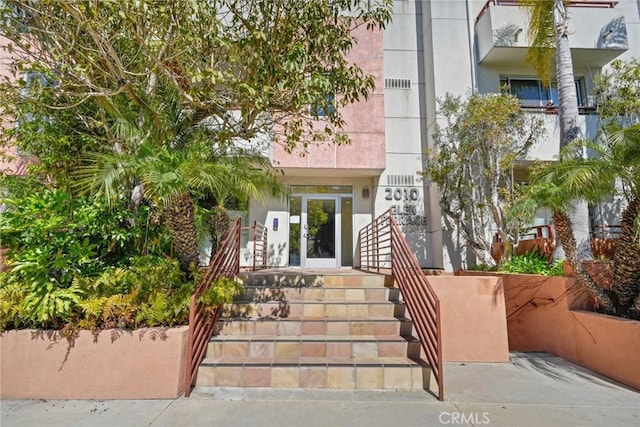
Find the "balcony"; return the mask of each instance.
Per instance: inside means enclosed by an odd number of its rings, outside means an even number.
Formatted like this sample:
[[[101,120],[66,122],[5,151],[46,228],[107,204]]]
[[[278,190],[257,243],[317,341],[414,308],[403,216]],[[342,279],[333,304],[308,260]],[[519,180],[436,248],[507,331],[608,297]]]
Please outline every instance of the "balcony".
[[[536,160],[547,161],[551,161],[556,160],[559,153],[560,143],[560,126],[557,114],[557,108],[541,107],[533,107],[523,106],[523,110],[530,114],[542,119],[545,131],[536,144],[533,145],[527,155],[525,160],[530,161]],[[580,113],[577,124],[580,129],[580,134],[586,138],[591,139],[595,138],[598,128],[598,117],[595,113],[595,108],[580,108]]]
[[[628,40],[624,9],[616,7],[617,1],[583,1],[569,1],[569,37],[574,67],[601,67],[616,58],[628,48]],[[502,66],[522,63],[530,44],[527,36],[528,16],[525,9],[519,6],[517,1],[509,1],[489,0],[482,9],[476,20],[475,31],[478,56],[480,64],[491,66]]]

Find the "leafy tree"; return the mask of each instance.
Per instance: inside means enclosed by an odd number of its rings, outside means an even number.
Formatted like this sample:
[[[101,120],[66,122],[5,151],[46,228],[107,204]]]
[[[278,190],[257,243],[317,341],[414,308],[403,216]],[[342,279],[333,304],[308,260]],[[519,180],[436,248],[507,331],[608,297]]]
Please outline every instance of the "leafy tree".
[[[28,173],[44,185],[69,190],[72,172],[81,162],[81,158],[85,153],[101,149],[102,130],[94,118],[97,112],[95,103],[88,101],[74,109],[42,108],[43,103],[52,103],[61,96],[54,94],[54,77],[35,67],[25,70],[25,75],[14,82],[0,84],[4,94],[0,101],[0,114],[6,123],[0,130],[0,154],[4,154],[1,149],[17,145],[20,155],[36,161],[28,163]]]
[[[567,146],[579,137],[580,133],[578,122],[578,104],[569,39],[567,4],[566,0],[518,0],[527,10],[530,18],[528,30],[528,34],[531,45],[528,52],[527,61],[536,71],[544,84],[551,81],[551,74],[555,66],[559,105],[558,114],[561,148]],[[588,205],[583,202],[577,201],[569,207],[569,215],[573,232],[577,238],[579,258],[584,259],[591,258],[590,249],[590,236],[588,220]],[[583,150],[576,146],[575,157],[581,157]],[[563,249],[567,250],[566,246],[567,242],[560,239]],[[573,247],[568,249],[573,252]]]
[[[444,117],[445,125],[437,126],[434,135],[435,145],[434,150],[428,153],[429,160],[423,175],[440,187],[440,205],[444,214],[455,224],[476,257],[488,267],[496,264],[491,255],[491,244],[493,233],[497,232],[504,242],[516,244],[523,222],[506,215],[506,208],[510,204],[514,187],[512,172],[516,160],[523,159],[543,129],[540,121],[523,113],[518,99],[508,94],[474,95],[465,101],[449,94],[439,101],[439,114]]]
[[[161,130],[161,118],[152,101],[161,96],[162,86],[168,85],[180,94],[179,104],[202,120],[208,120],[217,127],[219,141],[227,142],[234,138],[248,139],[279,130],[279,141],[289,149],[311,141],[331,138],[344,143],[347,137],[334,131],[343,124],[340,107],[367,97],[374,85],[372,76],[364,74],[360,67],[347,61],[346,55],[357,40],[353,32],[356,27],[381,28],[390,20],[391,1],[329,0],[212,0],[205,2],[182,0],[161,3],[145,0],[135,2],[50,0],[36,1],[6,0],[2,9],[2,32],[11,42],[4,47],[17,59],[12,65],[14,74],[37,67],[56,77],[55,93],[60,94],[49,107],[70,107],[85,100],[95,100],[108,115],[116,106],[116,99],[122,98],[140,122],[152,122],[147,128]],[[327,126],[313,126],[319,110],[325,111]],[[162,139],[163,134],[150,133],[149,138]]]
[[[617,60],[612,62],[609,71],[599,74],[594,79],[594,93],[597,102],[598,114],[606,130],[611,130],[611,125],[615,128],[625,128],[640,123],[640,82],[640,61],[637,57],[627,61]]]
[[[391,1],[374,2],[355,0],[212,0],[205,3],[186,0],[159,3],[152,1],[120,2],[55,0],[31,1],[8,0],[3,3],[0,29],[10,41],[4,48],[13,55],[12,73],[37,72],[56,82],[30,95],[30,103],[44,112],[37,124],[47,120],[48,111],[65,110],[87,125],[73,130],[100,145],[90,150],[100,154],[76,156],[89,164],[83,169],[81,182],[100,189],[109,203],[127,196],[134,208],[146,198],[163,207],[165,222],[171,231],[182,270],[197,262],[197,234],[195,230],[194,205],[205,192],[221,195],[225,185],[249,196],[259,187],[273,189],[270,171],[258,180],[257,168],[267,166],[254,155],[273,141],[290,150],[313,141],[347,142],[347,136],[337,131],[344,123],[339,108],[367,97],[374,87],[373,79],[345,57],[356,41],[354,30],[362,25],[371,30],[383,28],[390,18]],[[17,106],[21,100],[21,85],[8,80],[3,87]],[[223,162],[213,156],[223,157],[231,174],[220,174]],[[324,126],[317,126],[318,112],[324,112]],[[228,157],[239,156],[235,164]]]

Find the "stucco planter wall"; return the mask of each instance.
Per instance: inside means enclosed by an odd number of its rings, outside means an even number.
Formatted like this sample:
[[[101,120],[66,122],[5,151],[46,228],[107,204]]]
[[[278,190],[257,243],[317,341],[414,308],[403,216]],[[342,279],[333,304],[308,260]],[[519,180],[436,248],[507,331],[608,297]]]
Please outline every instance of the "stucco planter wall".
[[[586,311],[571,311],[574,329],[575,356],[572,360],[581,365],[605,375],[618,381],[640,390],[640,322]]]
[[[510,351],[542,351],[555,354],[637,389],[640,389],[640,322],[601,314],[585,310],[592,306],[592,300],[585,291],[577,285],[575,277],[552,277],[532,275],[483,273],[467,271],[458,273],[463,276],[478,275],[492,275],[501,277],[503,281]]]
[[[443,276],[429,276],[428,279],[440,301],[443,361],[472,362],[508,362],[509,354],[507,336],[507,324],[505,318],[505,303],[502,279],[495,277],[465,277]]]
[[[5,331],[0,337],[0,398],[7,399],[124,399],[175,398],[183,394],[185,369],[186,345],[188,326],[174,328],[151,328],[132,331],[106,330],[94,335],[89,331],[80,331],[78,336],[70,342],[56,331],[28,330]]]

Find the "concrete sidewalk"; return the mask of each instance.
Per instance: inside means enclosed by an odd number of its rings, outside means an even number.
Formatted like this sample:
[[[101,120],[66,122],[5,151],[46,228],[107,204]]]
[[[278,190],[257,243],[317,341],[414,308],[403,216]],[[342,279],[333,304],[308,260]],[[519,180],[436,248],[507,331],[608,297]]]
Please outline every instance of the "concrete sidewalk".
[[[245,389],[197,389],[189,399],[161,400],[87,400],[83,401],[7,400],[1,402],[0,427],[33,426],[254,426],[440,426],[444,425],[539,426],[640,426],[640,393],[632,390],[558,357],[540,353],[532,354],[513,354],[508,364],[471,364],[449,363],[445,365],[445,402],[440,402],[428,392]]]

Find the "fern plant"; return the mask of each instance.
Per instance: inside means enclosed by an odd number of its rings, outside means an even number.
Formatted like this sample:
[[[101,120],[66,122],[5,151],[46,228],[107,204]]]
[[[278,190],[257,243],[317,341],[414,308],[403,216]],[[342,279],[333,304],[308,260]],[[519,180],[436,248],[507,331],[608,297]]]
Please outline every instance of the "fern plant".
[[[242,284],[230,278],[223,276],[213,283],[207,291],[201,295],[199,301],[203,303],[208,307],[213,308],[223,304],[232,302],[235,297],[243,292],[243,288]]]

